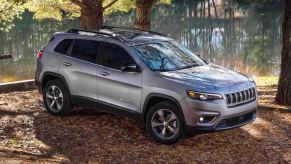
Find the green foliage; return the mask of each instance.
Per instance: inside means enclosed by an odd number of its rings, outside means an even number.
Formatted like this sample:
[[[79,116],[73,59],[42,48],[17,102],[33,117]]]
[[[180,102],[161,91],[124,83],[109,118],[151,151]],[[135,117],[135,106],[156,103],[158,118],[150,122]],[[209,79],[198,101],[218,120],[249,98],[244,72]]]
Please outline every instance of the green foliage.
[[[4,0],[0,0],[0,31],[7,31],[10,29],[14,26],[13,22],[14,18],[20,18],[21,13],[24,11],[24,6],[21,4],[25,3],[19,0],[15,1]]]
[[[14,26],[13,23],[14,18],[19,18],[24,11],[26,9],[34,13],[34,19],[42,20],[45,19],[52,19],[56,20],[61,21],[65,19],[73,19],[80,16],[80,7],[74,4],[69,0],[0,0],[0,30],[6,30],[6,31],[10,29]],[[110,15],[110,14],[118,12],[122,12],[126,13],[135,8],[135,0],[119,0],[104,11],[104,16]],[[160,0],[157,4],[170,4],[172,0]],[[104,0],[103,7],[113,1],[111,0]]]
[[[118,0],[118,1],[105,11],[104,14],[106,16],[116,12],[121,12],[128,13],[130,10],[135,9],[136,6],[135,5],[136,0]],[[160,0],[156,3],[159,4],[164,4],[168,5],[172,3],[170,2],[173,0]],[[111,2],[113,0],[105,0],[104,2],[104,6],[105,5]]]
[[[135,0],[118,0],[117,2],[113,4],[110,8],[106,9],[104,13],[105,17],[106,15],[110,15],[112,13],[119,12],[123,12],[127,13],[128,12],[135,7]],[[104,6],[112,1],[113,0],[105,0],[104,2]]]
[[[34,18],[37,19],[43,20],[44,19],[54,19],[60,21],[64,19],[71,19],[79,16],[80,14],[80,8],[76,5],[72,3],[68,0],[32,0],[27,3],[26,4],[25,6],[28,10],[33,12],[34,14]]]
[[[31,0],[27,3],[25,4],[26,8],[35,13],[33,18],[40,19],[54,19],[60,21],[68,18],[70,19],[75,18],[80,16],[80,8],[69,0]],[[104,11],[104,16],[110,15],[112,13],[118,12],[122,12],[126,13],[135,8],[135,0],[119,0],[116,2],[110,7]],[[160,0],[159,4],[160,3],[165,4],[170,4],[172,0]],[[104,0],[103,5],[104,6],[105,6],[111,2],[113,1],[111,0]]]

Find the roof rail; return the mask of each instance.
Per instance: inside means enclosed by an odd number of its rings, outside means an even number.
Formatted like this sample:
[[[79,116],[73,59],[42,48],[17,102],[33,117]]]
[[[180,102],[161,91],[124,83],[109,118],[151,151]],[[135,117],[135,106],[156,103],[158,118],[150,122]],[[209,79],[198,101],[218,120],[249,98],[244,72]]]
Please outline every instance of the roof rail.
[[[126,27],[112,26],[102,26],[102,29],[115,29],[113,28],[118,29],[127,29],[139,31],[146,32],[157,35],[161,36],[165,36],[167,35],[157,32],[148,30],[144,30],[135,28]]]
[[[115,38],[122,41],[126,41],[124,39],[113,33],[109,33],[98,31],[92,30],[76,29],[70,29],[66,32],[69,33],[81,33],[79,32],[91,33],[99,35],[103,35]]]

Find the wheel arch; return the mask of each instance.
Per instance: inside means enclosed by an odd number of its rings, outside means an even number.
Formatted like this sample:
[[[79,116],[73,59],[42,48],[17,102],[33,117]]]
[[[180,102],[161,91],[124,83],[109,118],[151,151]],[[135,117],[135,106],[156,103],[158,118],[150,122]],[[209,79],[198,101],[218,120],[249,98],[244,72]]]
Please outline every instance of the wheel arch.
[[[150,93],[146,98],[144,102],[144,104],[142,108],[141,121],[144,122],[146,121],[146,116],[149,110],[154,104],[164,101],[169,101],[173,103],[177,106],[178,110],[180,110],[182,113],[183,120],[185,121],[184,113],[178,100],[175,98],[171,96],[158,93]]]
[[[60,79],[62,81],[70,96],[71,101],[72,100],[72,96],[69,88],[67,83],[65,79],[62,75],[56,73],[50,72],[45,72],[43,75],[41,82],[41,91],[43,91],[45,84],[49,81],[56,79]]]

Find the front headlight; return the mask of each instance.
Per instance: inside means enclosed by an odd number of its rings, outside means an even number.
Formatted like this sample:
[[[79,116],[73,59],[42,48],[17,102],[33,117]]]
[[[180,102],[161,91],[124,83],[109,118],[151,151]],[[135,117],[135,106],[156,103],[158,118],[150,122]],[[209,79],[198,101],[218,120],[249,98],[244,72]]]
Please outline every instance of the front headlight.
[[[251,76],[247,76],[248,80],[252,82],[254,82],[254,80]]]
[[[187,90],[187,95],[191,98],[204,101],[212,100],[223,99],[223,96],[219,94],[204,93],[200,92],[196,92],[191,90]]]
[[[248,80],[256,85],[255,81],[251,76],[247,76]]]

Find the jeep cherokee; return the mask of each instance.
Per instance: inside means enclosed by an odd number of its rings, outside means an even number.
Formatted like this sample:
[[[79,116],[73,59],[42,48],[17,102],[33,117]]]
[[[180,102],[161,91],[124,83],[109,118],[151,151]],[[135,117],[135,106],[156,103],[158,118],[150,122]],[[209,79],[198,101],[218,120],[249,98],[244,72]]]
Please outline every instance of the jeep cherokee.
[[[174,40],[156,32],[150,31],[145,31],[129,28],[104,26],[101,30],[95,31],[72,29],[66,32],[56,32],[48,45],[37,53],[37,67],[35,77],[35,82],[43,96],[44,105],[48,112],[54,115],[67,115],[75,106],[88,107],[94,107],[102,111],[134,117],[144,123],[148,132],[153,139],[164,144],[171,144],[180,140],[186,131],[201,130],[223,130],[240,126],[255,120],[257,105],[257,94],[255,82],[252,78],[216,65],[207,62]]]

